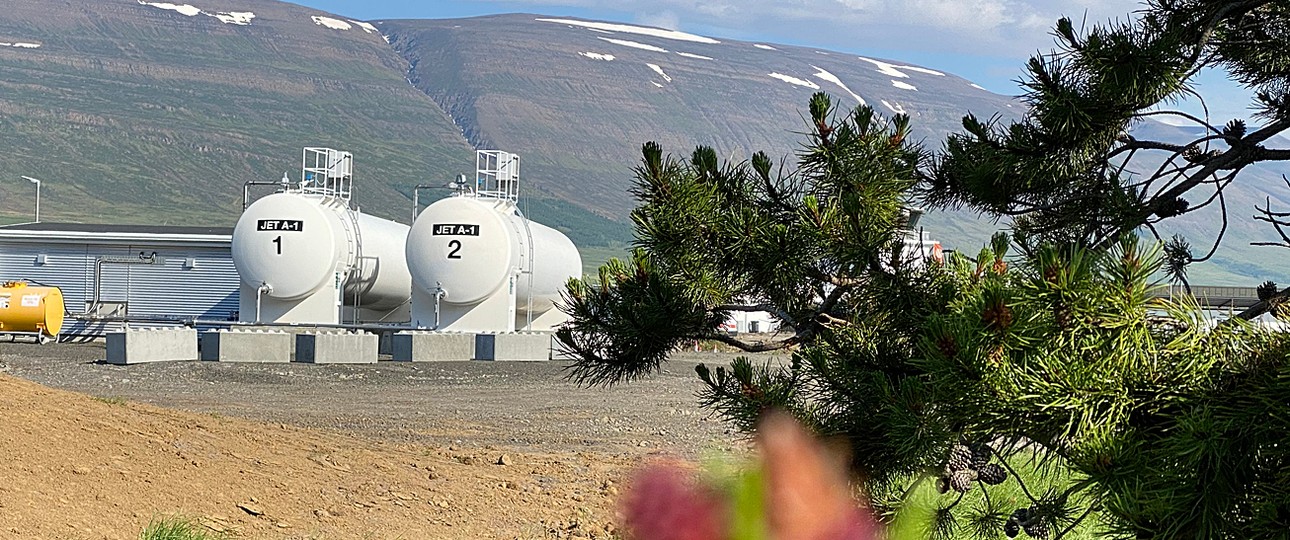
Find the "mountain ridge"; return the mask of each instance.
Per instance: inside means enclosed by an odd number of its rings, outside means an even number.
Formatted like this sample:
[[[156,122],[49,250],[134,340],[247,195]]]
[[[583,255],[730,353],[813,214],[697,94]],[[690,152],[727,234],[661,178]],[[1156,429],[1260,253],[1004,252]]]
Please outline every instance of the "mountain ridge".
[[[302,146],[330,146],[355,153],[356,204],[379,216],[408,221],[412,186],[441,184],[473,167],[473,148],[498,148],[522,155],[528,215],[568,233],[581,247],[609,254],[630,242],[627,214],[635,202],[626,194],[642,143],[653,140],[682,157],[701,143],[736,161],[762,150],[790,166],[806,126],[803,117],[809,95],[821,89],[835,95],[842,111],[864,101],[885,115],[905,110],[925,147],[934,151],[969,111],[982,118],[1019,119],[1025,106],[1012,97],[995,94],[949,72],[887,59],[810,47],[707,37],[629,24],[536,14],[512,14],[456,19],[360,20],[274,0],[202,0],[195,6],[133,0],[62,0],[53,11],[43,0],[14,0],[0,19],[0,145],[11,159],[0,165],[5,177],[36,176],[46,180],[42,213],[54,220],[97,216],[122,222],[229,224],[236,219],[244,180],[278,180],[284,171],[294,174]],[[947,245],[972,252],[998,226],[965,213],[941,212],[927,216],[926,227]],[[1269,263],[1253,252],[1234,248],[1220,254],[1228,261],[1215,278],[1233,283],[1268,274]],[[30,215],[29,184],[0,181],[0,218]],[[1261,175],[1233,199],[1244,205],[1271,192],[1275,171]],[[1259,231],[1241,225],[1228,245],[1259,238]],[[1203,232],[1212,219],[1179,222],[1188,231]]]

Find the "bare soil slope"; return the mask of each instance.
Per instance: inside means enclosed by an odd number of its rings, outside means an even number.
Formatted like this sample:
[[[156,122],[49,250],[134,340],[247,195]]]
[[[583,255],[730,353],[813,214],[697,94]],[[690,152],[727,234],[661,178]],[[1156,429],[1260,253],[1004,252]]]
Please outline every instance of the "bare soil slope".
[[[103,363],[103,343],[45,345],[0,342],[0,539],[134,539],[153,517],[181,514],[239,539],[609,538],[619,484],[637,464],[667,454],[692,458],[744,445],[724,424],[697,409],[695,362],[727,363],[733,354],[684,352],[651,380],[609,388],[582,389],[562,379],[568,363],[435,362],[429,363],[383,362],[365,365],[256,364],[185,362],[116,366]]]
[[[638,456],[569,452],[547,453],[404,445],[279,424],[266,424],[205,413],[183,412],[114,399],[95,398],[0,375],[0,451],[6,462],[0,469],[0,538],[134,538],[154,516],[180,514],[194,518],[215,530],[234,532],[240,538],[494,538],[607,537],[617,480]]]

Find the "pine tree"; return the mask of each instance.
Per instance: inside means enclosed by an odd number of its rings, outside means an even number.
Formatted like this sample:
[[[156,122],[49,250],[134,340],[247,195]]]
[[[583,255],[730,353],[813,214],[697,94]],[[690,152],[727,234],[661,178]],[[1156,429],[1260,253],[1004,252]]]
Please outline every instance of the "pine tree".
[[[656,143],[645,144],[633,191],[642,204],[633,214],[638,248],[627,261],[610,261],[595,279],[571,281],[563,306],[573,318],[557,335],[576,359],[570,376],[584,384],[613,384],[649,375],[688,340],[712,338],[750,352],[783,350],[784,361],[739,358],[726,367],[698,366],[701,404],[747,431],[768,407],[788,411],[817,433],[849,442],[853,469],[883,516],[930,497],[932,536],[963,538],[1064,538],[1078,527],[1120,537],[1186,539],[1275,538],[1290,524],[1290,339],[1237,320],[1214,326],[1191,300],[1165,301],[1152,294],[1163,266],[1193,261],[1183,242],[1141,241],[1132,232],[1202,206],[1182,197],[1206,186],[1225,186],[1249,163],[1290,157],[1265,143],[1290,124],[1286,79],[1290,57],[1290,6],[1272,2],[1157,1],[1132,22],[1076,34],[1067,20],[1056,29],[1067,48],[1031,62],[1032,113],[1022,123],[1004,128],[966,118],[967,133],[952,137],[942,155],[930,156],[909,138],[908,117],[882,118],[865,106],[843,115],[823,93],[810,99],[807,140],[791,167],[759,153],[746,163],[721,163],[712,149],[699,147],[686,161],[666,155]],[[1238,80],[1259,90],[1267,125],[1251,129],[1234,122],[1187,146],[1134,140],[1123,133],[1150,108],[1183,92],[1195,68],[1226,65]],[[955,254],[941,264],[924,264],[905,250],[910,205],[916,193],[933,202],[1018,218],[1012,235],[1000,234],[974,260]],[[718,331],[728,314],[742,310],[770,311],[786,332],[769,342],[746,342]],[[1118,160],[1157,149],[1179,160],[1171,172],[1147,179],[1125,176]],[[1267,306],[1281,306],[1287,290],[1263,290]]]
[[[1290,161],[1290,150],[1278,136],[1290,126],[1290,3],[1265,0],[1153,0],[1131,19],[1077,31],[1069,18],[1060,19],[1055,28],[1059,49],[1030,59],[1023,82],[1030,111],[1022,121],[1006,125],[969,116],[963,120],[964,133],[951,136],[923,186],[927,202],[938,207],[960,207],[1014,219],[1017,238],[1024,247],[1051,242],[1104,246],[1125,233],[1143,229],[1155,234],[1157,223],[1216,206],[1223,225],[1214,237],[1204,239],[1207,253],[1196,256],[1187,240],[1178,236],[1166,243],[1170,273],[1185,284],[1186,265],[1210,259],[1226,232],[1234,210],[1238,216],[1249,209],[1229,209],[1223,193],[1245,167],[1261,161]],[[1244,119],[1216,120],[1169,109],[1173,102],[1189,96],[1203,99],[1191,86],[1197,72],[1222,68],[1257,97],[1254,108],[1259,125],[1247,126]],[[1166,118],[1195,128],[1200,134],[1190,141],[1146,140],[1131,135],[1132,128],[1149,118]],[[1256,210],[1255,219],[1271,224],[1279,239],[1255,244],[1290,247],[1290,212],[1278,211],[1269,203]],[[1262,305],[1241,315],[1250,319],[1267,309]]]

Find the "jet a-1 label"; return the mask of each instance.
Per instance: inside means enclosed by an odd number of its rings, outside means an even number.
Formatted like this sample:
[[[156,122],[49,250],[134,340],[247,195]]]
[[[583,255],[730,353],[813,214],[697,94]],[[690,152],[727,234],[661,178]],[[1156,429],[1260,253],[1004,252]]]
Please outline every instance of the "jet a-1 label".
[[[474,224],[433,224],[433,236],[480,236],[480,225]]]
[[[303,232],[303,221],[299,220],[260,219],[257,223],[257,231],[276,231],[299,232]]]

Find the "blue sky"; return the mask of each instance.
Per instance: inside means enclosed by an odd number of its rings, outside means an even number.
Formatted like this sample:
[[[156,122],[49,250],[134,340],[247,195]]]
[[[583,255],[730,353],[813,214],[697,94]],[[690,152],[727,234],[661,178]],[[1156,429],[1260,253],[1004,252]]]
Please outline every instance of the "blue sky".
[[[447,18],[518,12],[569,16],[663,27],[721,38],[801,45],[894,59],[960,75],[996,93],[1014,95],[1021,92],[1015,82],[1022,74],[1022,66],[1032,54],[1052,48],[1051,29],[1058,17],[1065,15],[1076,21],[1100,22],[1123,17],[1140,4],[1123,0],[617,0],[612,2],[585,0],[293,0],[303,5],[361,20],[400,18]],[[1249,96],[1219,74],[1205,74],[1198,85],[1219,125],[1231,117],[1246,116]],[[1199,108],[1193,103],[1181,107],[1194,111]]]

